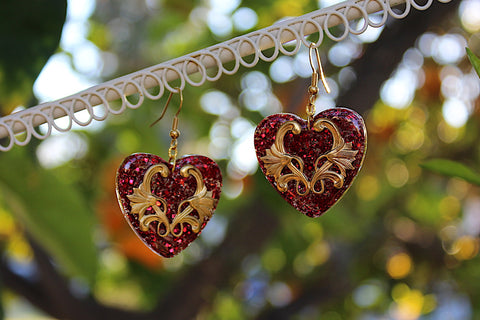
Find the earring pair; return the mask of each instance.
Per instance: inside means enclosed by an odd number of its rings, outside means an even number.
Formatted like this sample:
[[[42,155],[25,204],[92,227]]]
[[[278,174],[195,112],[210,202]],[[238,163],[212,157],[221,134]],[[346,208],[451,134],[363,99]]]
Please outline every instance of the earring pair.
[[[311,84],[308,88],[308,102],[305,108],[306,120],[294,114],[284,113],[270,115],[261,121],[257,127],[254,136],[254,144],[260,168],[270,183],[287,202],[300,212],[310,217],[319,217],[339,200],[350,186],[361,167],[365,156],[367,139],[364,121],[360,115],[346,107],[337,107],[316,113],[315,101],[319,91],[318,84],[320,79],[327,93],[330,89],[324,75],[318,49],[313,42],[309,47],[309,58],[312,71]],[[170,132],[171,142],[168,153],[169,157],[168,162],[155,155],[144,153],[132,154],[124,160],[117,172],[116,183],[117,198],[123,213],[132,228],[145,244],[155,252],[165,257],[172,257],[188,246],[200,233],[213,214],[219,201],[222,184],[222,177],[218,165],[211,159],[202,155],[185,156],[177,160],[177,140],[180,135],[178,128],[178,116],[183,104],[182,90],[177,89],[180,96],[180,105],[173,119],[172,128]],[[160,117],[154,124],[163,118],[174,92],[171,92]]]

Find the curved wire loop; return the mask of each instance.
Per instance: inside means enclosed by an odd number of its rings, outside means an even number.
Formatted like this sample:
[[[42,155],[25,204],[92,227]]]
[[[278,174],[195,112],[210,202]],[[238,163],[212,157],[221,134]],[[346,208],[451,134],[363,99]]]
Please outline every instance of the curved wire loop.
[[[326,80],[321,61],[319,53],[318,48],[314,42],[311,42],[309,46],[309,59],[313,74],[312,75],[312,86],[317,86],[318,84],[318,79],[319,75],[325,89],[327,93],[330,93],[330,88]],[[315,52],[315,54],[319,72],[317,72],[317,68],[316,70],[313,59],[313,52]]]
[[[180,135],[180,131],[178,129],[178,116],[182,108],[183,102],[183,94],[181,88],[177,87],[176,89],[180,96],[180,100],[179,107],[177,111],[174,116],[172,124],[172,128],[170,132],[171,142],[168,152],[169,158],[169,162],[172,163],[174,170],[176,162],[177,154],[177,140]],[[170,103],[172,97],[175,92],[171,91],[164,108],[160,117],[151,124],[150,127],[159,122],[163,118]]]
[[[179,93],[180,97],[180,100],[179,107],[174,117],[174,120],[172,126],[172,130],[176,130],[177,128],[176,126],[174,129],[175,122],[178,126],[178,116],[182,108],[183,104],[183,95],[182,90],[178,87],[174,88],[179,92],[173,92],[175,91],[170,92],[170,93],[162,113],[158,119],[153,122],[150,126],[151,127],[160,121],[164,116],[174,93]]]
[[[316,112],[315,103],[316,97],[319,91],[318,86],[318,81],[320,77],[322,83],[327,93],[330,93],[330,88],[326,80],[322,65],[318,48],[314,42],[311,42],[309,46],[309,60],[312,72],[311,84],[308,89],[309,98],[308,99],[308,103],[306,107],[307,121],[308,128],[311,128],[311,124],[313,120],[314,116]],[[314,64],[313,53],[315,53],[316,60],[318,68],[318,72]]]

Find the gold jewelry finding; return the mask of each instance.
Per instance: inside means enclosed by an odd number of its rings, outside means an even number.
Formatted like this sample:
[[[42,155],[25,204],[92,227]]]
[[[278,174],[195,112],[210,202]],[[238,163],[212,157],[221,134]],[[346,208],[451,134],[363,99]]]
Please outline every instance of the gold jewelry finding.
[[[318,49],[315,45],[316,45],[313,41],[309,47],[309,58],[310,64],[312,71],[311,84],[308,89],[309,98],[308,99],[308,103],[306,107],[307,121],[308,128],[311,129],[310,124],[316,112],[315,107],[315,103],[316,97],[319,91],[318,84],[319,76],[325,89],[327,93],[330,93],[330,89],[326,80],[323,69]],[[317,70],[314,64],[313,53],[315,53],[317,63],[319,72]]]
[[[178,151],[177,150],[177,140],[180,135],[180,131],[178,129],[178,116],[181,110],[183,103],[183,94],[181,89],[177,86],[177,90],[180,96],[180,102],[179,107],[173,119],[172,126],[170,133],[170,137],[172,138],[168,152],[169,157],[169,161],[173,166],[175,168],[176,159]],[[149,126],[152,126],[161,120],[164,116],[168,107],[172,97],[175,92],[170,92],[170,94],[160,117]]]

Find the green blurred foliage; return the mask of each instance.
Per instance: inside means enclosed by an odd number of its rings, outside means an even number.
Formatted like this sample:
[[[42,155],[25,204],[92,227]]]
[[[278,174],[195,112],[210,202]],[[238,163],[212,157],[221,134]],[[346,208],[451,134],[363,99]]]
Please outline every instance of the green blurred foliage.
[[[421,164],[422,168],[442,174],[446,176],[460,178],[466,181],[476,185],[480,185],[480,175],[476,172],[470,168],[458,162],[453,161],[445,159],[433,159]],[[480,59],[468,48],[466,48],[467,55],[476,73],[480,76]]]
[[[468,48],[466,48],[467,54],[475,70],[480,77],[480,58],[479,58]]]
[[[0,109],[5,114],[10,113],[15,107],[34,103],[32,88],[34,81],[51,55],[57,50],[64,21],[66,17],[66,0],[47,1],[43,0],[27,1],[5,0],[1,4],[0,17],[0,41],[2,45],[0,52],[0,92],[1,98]]]
[[[457,177],[463,179],[468,182],[472,183],[476,185],[480,185],[480,175],[474,171],[470,168],[462,164],[457,162],[444,159],[432,159],[422,164],[421,166],[426,169],[448,176],[453,177]]]
[[[41,167],[28,156],[25,149],[17,149],[2,156],[2,165],[0,169],[2,197],[2,202],[6,204],[12,214],[19,218],[34,238],[49,250],[67,270],[71,276],[80,275],[92,285],[96,277],[97,265],[97,251],[91,233],[95,224],[95,218],[89,205],[80,189],[72,183],[67,175],[58,177]],[[13,168],[23,168],[20,170],[13,170]]]

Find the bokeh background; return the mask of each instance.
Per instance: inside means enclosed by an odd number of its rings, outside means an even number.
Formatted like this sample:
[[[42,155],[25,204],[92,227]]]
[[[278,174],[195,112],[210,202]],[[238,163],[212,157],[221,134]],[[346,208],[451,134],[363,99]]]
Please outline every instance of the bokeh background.
[[[284,202],[258,169],[253,146],[253,129],[265,116],[279,112],[304,113],[311,72],[305,47],[295,56],[281,56],[271,63],[261,62],[252,69],[242,68],[233,76],[224,76],[218,81],[184,89],[184,104],[180,117],[179,154],[204,154],[218,161],[224,175],[224,190],[215,214],[199,238],[174,259],[162,259],[148,250],[129,228],[119,210],[114,190],[114,174],[123,158],[134,152],[150,152],[166,158],[173,108],[161,122],[150,129],[149,124],[158,117],[166,100],[146,101],[141,108],[65,133],[55,133],[44,141],[35,140],[0,155],[0,265],[1,315],[7,319],[310,319],[411,320],[480,319],[480,189],[473,183],[480,159],[479,137],[480,123],[480,81],[466,55],[465,46],[480,54],[480,0],[455,0],[448,4],[435,3],[425,13],[413,9],[406,19],[389,21],[384,28],[370,28],[363,34],[337,43],[325,38],[320,50],[332,93],[318,96],[317,111],[338,105],[350,107],[364,116],[370,139],[364,167],[346,196],[322,217],[314,219],[303,216]],[[194,0],[88,0],[22,1],[4,0],[0,6],[0,111],[3,115],[71,94],[101,82],[192,52],[259,28],[333,4],[336,0]],[[456,166],[440,165],[443,175],[424,168],[431,159],[455,160],[472,169],[461,178],[453,177]],[[56,123],[69,125],[64,118]]]

